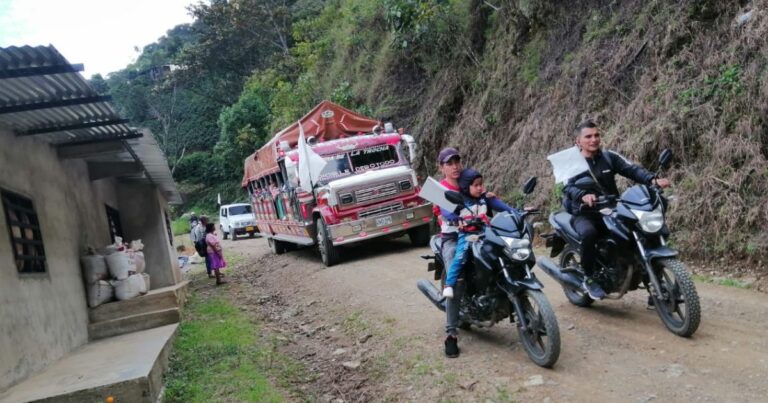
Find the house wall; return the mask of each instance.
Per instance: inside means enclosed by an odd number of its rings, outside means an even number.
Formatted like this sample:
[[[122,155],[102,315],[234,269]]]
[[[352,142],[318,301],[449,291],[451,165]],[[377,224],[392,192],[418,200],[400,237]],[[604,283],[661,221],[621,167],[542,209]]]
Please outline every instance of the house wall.
[[[150,276],[150,284],[151,290],[176,284],[181,280],[176,254],[171,245],[165,221],[165,207],[167,203],[152,186],[143,184],[120,184],[117,188],[117,192],[120,202],[120,212],[122,227],[126,240],[141,239],[144,246],[144,252],[146,263],[146,271]]]
[[[38,274],[19,274],[14,263],[8,227],[4,213],[0,210],[0,391],[20,381],[88,341],[88,308],[79,257],[87,246],[101,247],[111,243],[104,204],[118,209],[127,240],[141,238],[145,245],[145,253],[153,287],[178,283],[178,269],[174,270],[175,258],[169,243],[162,212],[165,204],[154,186],[123,184],[114,179],[89,180],[87,164],[81,159],[60,160],[54,147],[33,137],[18,137],[0,128],[0,188],[29,197],[33,202],[40,224],[47,262],[47,272]]]

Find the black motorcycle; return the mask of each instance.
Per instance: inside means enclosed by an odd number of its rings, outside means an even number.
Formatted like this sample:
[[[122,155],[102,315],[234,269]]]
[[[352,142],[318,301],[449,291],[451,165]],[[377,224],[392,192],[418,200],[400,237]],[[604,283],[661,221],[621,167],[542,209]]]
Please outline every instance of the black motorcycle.
[[[459,305],[459,327],[466,330],[472,326],[489,327],[506,318],[516,322],[520,339],[528,355],[533,362],[543,367],[552,367],[559,357],[560,341],[558,324],[553,310],[542,290],[543,286],[531,271],[535,266],[535,259],[532,248],[533,227],[525,221],[525,216],[538,212],[533,209],[521,215],[514,213],[497,213],[486,226],[480,218],[473,218],[465,222],[465,226],[479,228],[470,236],[467,262],[462,271],[461,277],[465,283],[465,289]],[[433,236],[430,243],[434,255],[421,256],[432,261],[428,263],[428,271],[434,271],[435,280],[439,279],[444,287],[446,275],[446,267],[451,262],[444,262],[441,253],[442,240],[437,236]],[[419,280],[417,286],[440,310],[445,311],[445,299],[437,288],[429,280]],[[446,191],[446,198],[460,207],[463,203],[463,196],[456,192]],[[527,180],[524,189],[524,194],[530,194],[536,186],[536,177]]]
[[[678,258],[678,252],[668,246],[667,239],[670,233],[665,221],[668,203],[660,187],[637,184],[627,189],[620,197],[601,196],[592,208],[594,213],[601,215],[608,232],[597,240],[597,263],[599,268],[593,273],[593,278],[607,294],[607,298],[618,299],[629,291],[644,289],[649,292],[652,304],[665,325],[672,332],[683,337],[690,337],[697,329],[700,322],[700,303],[695,286],[689,273]],[[572,216],[567,211],[550,214],[549,221],[555,232],[542,235],[551,251],[550,257],[560,256],[559,266],[547,258],[539,258],[538,265],[562,285],[565,295],[572,304],[582,307],[588,307],[594,302],[581,288],[585,276],[580,264],[580,250],[581,240],[572,225]],[[587,177],[576,180],[575,185],[588,192],[596,191],[597,186],[594,178]],[[672,154],[670,150],[664,150],[658,160],[663,169],[671,162]]]

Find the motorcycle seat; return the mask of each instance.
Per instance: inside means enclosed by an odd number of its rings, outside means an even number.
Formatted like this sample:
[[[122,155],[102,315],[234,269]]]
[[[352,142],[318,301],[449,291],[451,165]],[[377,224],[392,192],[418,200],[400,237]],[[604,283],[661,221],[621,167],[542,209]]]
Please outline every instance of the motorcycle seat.
[[[575,230],[572,225],[572,215],[568,213],[564,212],[559,212],[554,215],[554,219],[555,223],[559,225],[568,235],[574,239],[579,240],[580,238],[579,234]]]

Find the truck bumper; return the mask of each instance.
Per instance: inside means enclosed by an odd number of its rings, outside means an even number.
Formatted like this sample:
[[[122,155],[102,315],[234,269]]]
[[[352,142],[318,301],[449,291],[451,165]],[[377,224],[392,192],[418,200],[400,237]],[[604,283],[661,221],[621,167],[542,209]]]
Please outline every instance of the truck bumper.
[[[353,221],[345,222],[329,226],[329,230],[332,242],[334,246],[347,244],[382,236],[396,234],[418,226],[429,225],[432,218],[432,204],[426,204],[419,206],[405,209],[385,214],[367,217]]]
[[[259,229],[255,226],[257,225],[253,225],[251,226],[244,227],[238,228],[233,228],[232,230],[235,234],[240,235],[249,234],[254,234],[259,233]]]

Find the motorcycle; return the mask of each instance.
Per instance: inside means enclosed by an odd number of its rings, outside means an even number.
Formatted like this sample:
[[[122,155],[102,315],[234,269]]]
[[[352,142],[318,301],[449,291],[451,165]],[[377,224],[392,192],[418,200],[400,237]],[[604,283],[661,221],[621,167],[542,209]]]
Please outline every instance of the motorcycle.
[[[619,299],[629,291],[644,289],[650,293],[650,299],[662,321],[669,330],[678,336],[689,337],[697,330],[700,322],[700,306],[696,288],[689,273],[678,258],[678,252],[669,246],[667,240],[670,232],[664,220],[669,205],[661,187],[635,184],[624,191],[620,197],[610,196],[600,196],[592,209],[594,213],[599,213],[608,231],[597,240],[597,266],[593,279],[604,289],[609,299]],[[580,264],[580,237],[572,225],[572,215],[567,212],[558,212],[550,214],[549,221],[555,232],[541,235],[546,241],[546,246],[551,249],[550,258],[560,255],[560,266],[546,258],[539,258],[538,265],[561,285],[568,300],[576,306],[589,307],[594,301],[581,288],[585,276]],[[589,192],[597,191],[598,186],[592,176],[576,180],[575,186]],[[665,169],[672,160],[672,151],[664,149],[659,158],[660,169]]]
[[[553,310],[542,290],[543,286],[532,272],[535,265],[535,258],[531,247],[533,228],[524,218],[539,211],[529,210],[522,214],[510,213],[496,213],[487,226],[478,216],[464,222],[466,226],[478,228],[469,238],[468,260],[463,268],[460,279],[466,286],[459,305],[459,327],[468,330],[471,326],[490,327],[507,318],[516,323],[520,339],[527,354],[532,361],[542,367],[552,367],[559,357],[560,349],[559,327]],[[427,271],[433,271],[435,280],[441,280],[441,290],[445,283],[446,268],[451,262],[444,262],[441,253],[442,240],[436,235],[431,238],[430,244],[433,254],[421,257],[429,261]],[[439,310],[446,311],[445,299],[431,281],[418,280],[417,287]],[[465,198],[458,192],[446,191],[444,196],[452,203],[462,206]],[[536,186],[536,177],[531,177],[524,186],[524,194],[530,194]]]

